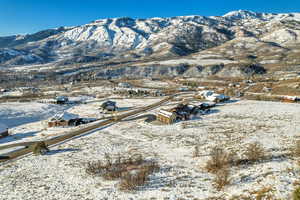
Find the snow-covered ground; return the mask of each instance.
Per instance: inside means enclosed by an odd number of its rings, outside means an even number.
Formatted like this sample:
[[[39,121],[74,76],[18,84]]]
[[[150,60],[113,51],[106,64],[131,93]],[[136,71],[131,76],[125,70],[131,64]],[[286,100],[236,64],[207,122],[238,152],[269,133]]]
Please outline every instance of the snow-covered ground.
[[[70,101],[87,101],[87,104],[69,105],[61,105],[41,103],[0,103],[0,122],[8,126],[10,136],[0,139],[0,144],[8,144],[19,142],[25,142],[47,138],[59,135],[77,128],[75,127],[57,127],[47,128],[47,120],[57,114],[63,113],[64,112],[74,114],[82,118],[92,118],[99,119],[103,117],[112,116],[109,114],[102,114],[99,110],[100,106],[104,100],[92,99],[91,97],[82,96],[78,97],[69,97]],[[119,112],[124,112],[150,104],[154,103],[160,100],[160,98],[154,99],[117,99],[109,98],[117,103]],[[12,149],[0,151],[0,154],[11,150]]]
[[[0,123],[2,123],[6,124],[10,128],[29,123],[38,121],[43,120],[52,116],[56,113],[65,110],[70,107],[66,106],[63,106],[51,104],[46,104],[31,102],[22,103],[16,102],[18,103],[1,103],[0,106]]]
[[[125,199],[206,199],[214,197],[218,199],[229,199],[233,196],[247,195],[251,196],[251,192],[258,190],[265,187],[270,187],[274,189],[274,196],[279,199],[290,199],[290,195],[294,187],[293,183],[300,179],[296,161],[288,158],[276,158],[276,156],[286,152],[286,148],[290,147],[299,135],[300,127],[300,104],[289,104],[274,102],[250,101],[239,101],[214,108],[210,114],[204,115],[201,119],[178,123],[171,125],[160,125],[148,124],[142,119],[121,122],[102,129],[85,136],[51,148],[51,152],[47,155],[41,156],[29,156],[0,167],[0,199]],[[85,173],[85,166],[88,161],[103,159],[105,153],[122,153],[129,152],[142,152],[146,157],[157,159],[162,169],[157,173],[151,176],[150,182],[140,190],[130,193],[122,192],[117,189],[117,181],[106,181],[99,177],[93,177]],[[214,176],[203,169],[211,148],[215,146],[221,146],[228,150],[235,150],[239,154],[243,153],[247,143],[259,141],[266,149],[269,155],[274,155],[274,159],[258,163],[233,167],[231,171],[232,182],[225,190],[220,192],[216,191],[212,185],[212,180]],[[146,105],[156,101],[155,100],[124,100],[122,106]],[[199,146],[200,154],[198,158],[192,157],[195,145]],[[78,108],[80,111],[89,107]]]

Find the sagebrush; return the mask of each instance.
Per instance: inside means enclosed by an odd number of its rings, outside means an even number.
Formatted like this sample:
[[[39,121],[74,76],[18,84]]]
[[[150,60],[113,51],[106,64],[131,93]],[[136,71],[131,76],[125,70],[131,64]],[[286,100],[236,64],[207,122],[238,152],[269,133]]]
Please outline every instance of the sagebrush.
[[[139,186],[141,186],[145,184],[148,179],[149,181],[149,175],[159,170],[159,165],[154,161],[150,160],[146,160],[143,156],[138,154],[134,155],[126,156],[122,156],[119,154],[113,158],[114,157],[106,153],[104,162],[101,160],[87,163],[86,172],[91,175],[98,175],[102,177],[107,180],[115,180],[119,179],[120,181],[119,188],[122,190],[131,190],[135,189]]]

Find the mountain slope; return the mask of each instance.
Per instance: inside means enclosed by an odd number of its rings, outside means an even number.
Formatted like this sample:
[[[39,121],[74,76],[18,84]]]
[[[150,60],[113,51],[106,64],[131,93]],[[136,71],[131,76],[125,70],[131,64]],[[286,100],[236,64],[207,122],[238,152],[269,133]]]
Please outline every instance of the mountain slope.
[[[187,60],[196,58],[200,65],[203,55],[211,55],[208,57],[217,57],[218,62],[211,59],[210,64],[218,63],[223,59],[227,60],[224,64],[234,61],[239,63],[250,62],[259,63],[263,65],[271,63],[291,62],[291,64],[299,64],[296,57],[300,40],[300,13],[277,14],[267,13],[257,13],[249,11],[240,10],[228,13],[223,16],[213,16],[209,17],[199,16],[186,16],[167,18],[133,19],[128,17],[97,20],[81,26],[45,30],[34,34],[19,36],[0,37],[0,67],[24,66],[35,64],[50,64],[62,67],[66,65],[89,63],[96,63],[115,62],[119,63],[128,62],[148,63],[149,60],[154,61],[169,60],[176,59],[182,56]],[[193,60],[188,62],[196,64]]]

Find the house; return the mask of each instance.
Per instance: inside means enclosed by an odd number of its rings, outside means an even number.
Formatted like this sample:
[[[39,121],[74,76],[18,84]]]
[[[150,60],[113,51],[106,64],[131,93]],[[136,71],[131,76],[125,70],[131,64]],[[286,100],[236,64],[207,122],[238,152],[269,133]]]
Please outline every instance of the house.
[[[9,135],[8,132],[8,128],[5,124],[1,124],[0,122],[0,138],[1,138],[5,137]]]
[[[199,94],[200,97],[209,101],[216,102],[222,102],[227,101],[231,98],[230,97],[223,94],[218,94],[213,91],[209,90],[202,90],[204,91],[200,91]]]
[[[171,124],[175,122],[177,117],[175,113],[173,112],[172,112],[165,110],[160,110],[157,115],[157,120],[165,124]]]
[[[116,102],[112,101],[107,101],[103,103],[102,103],[100,107],[102,110],[103,111],[116,111],[117,109]]]
[[[0,88],[0,93],[8,92],[9,90],[4,88]]]
[[[175,113],[177,117],[177,120],[186,120],[190,119],[191,110],[191,106],[190,108],[187,104],[180,104],[178,105],[174,108],[171,109],[171,111]]]
[[[69,100],[69,98],[65,96],[57,96],[56,99],[56,103],[59,104],[66,104]]]
[[[261,90],[264,92],[271,92],[272,90],[272,88],[265,87]]]
[[[133,86],[129,83],[125,82],[120,82],[119,84],[118,82],[118,87],[123,88],[130,88]]]
[[[205,98],[212,95],[213,93],[214,95],[214,91],[210,90],[202,90],[204,91],[200,91],[198,94],[200,97]]]
[[[201,103],[200,105],[196,105],[184,103],[179,104],[175,107],[167,110],[160,110],[157,115],[157,120],[166,124],[171,124],[177,121],[184,121],[199,117],[199,115],[204,114],[206,114],[210,109],[211,108],[215,106],[216,104],[212,102],[207,102],[209,103]]]
[[[78,115],[73,114],[65,112],[63,113],[59,113],[52,117],[48,122],[48,127],[64,127],[72,125],[72,124],[69,123],[73,121],[76,119],[78,119]]]
[[[206,96],[206,100],[214,102],[224,102],[229,100],[230,98],[230,97],[223,94],[219,94],[215,93],[214,94],[207,97]]]
[[[154,91],[150,94],[153,96],[164,96],[165,95],[161,90],[157,90],[155,91]]]
[[[206,90],[207,87],[203,86],[198,86],[197,89],[200,90]]]
[[[70,119],[68,122],[68,125],[71,126],[78,126],[84,124],[90,123],[96,121],[96,119],[89,118],[91,119],[85,118],[78,118],[74,119]]]
[[[18,88],[17,89],[17,90],[25,94],[26,93],[30,93],[34,94],[38,92],[40,90],[38,88],[32,87],[20,87]]]
[[[189,88],[187,87],[181,87],[177,90],[184,92],[182,91],[189,91]]]
[[[282,102],[290,103],[294,103],[300,100],[300,98],[299,98],[295,96],[283,96],[282,98]]]

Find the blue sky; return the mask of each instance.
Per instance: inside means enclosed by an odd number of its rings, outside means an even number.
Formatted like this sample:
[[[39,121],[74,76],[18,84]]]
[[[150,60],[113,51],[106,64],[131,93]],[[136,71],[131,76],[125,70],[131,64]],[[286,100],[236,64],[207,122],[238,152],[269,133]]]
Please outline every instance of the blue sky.
[[[36,32],[40,30],[62,26],[71,26],[84,24],[97,19],[113,17],[120,17],[124,16],[136,18],[161,17],[179,16],[186,15],[203,15],[207,16],[216,15],[222,15],[230,11],[240,9],[261,12],[270,12],[274,13],[291,12],[300,12],[300,0],[0,0],[0,36],[16,34],[23,34]]]

